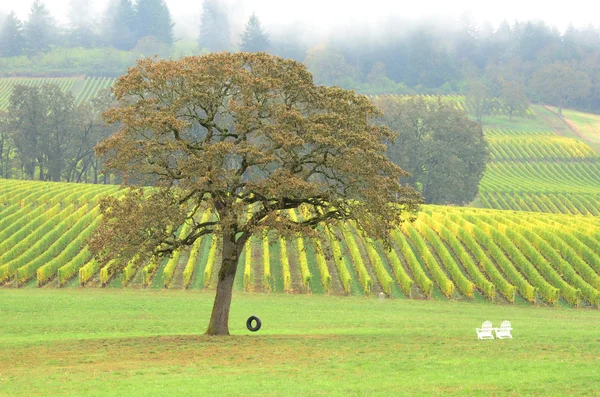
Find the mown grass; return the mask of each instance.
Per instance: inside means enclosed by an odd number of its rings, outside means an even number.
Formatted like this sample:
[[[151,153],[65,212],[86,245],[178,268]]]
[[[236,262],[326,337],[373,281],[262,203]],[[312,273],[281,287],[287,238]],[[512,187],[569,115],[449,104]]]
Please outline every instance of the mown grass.
[[[428,301],[389,299],[381,303],[375,298],[305,295],[235,293],[230,322],[232,337],[203,337],[214,295],[208,291],[65,289],[1,289],[0,298],[0,396],[66,395],[71,396],[159,396],[171,395],[234,396],[381,395],[510,395],[596,395],[600,369],[600,337],[596,331],[600,313],[594,310],[543,308],[520,304],[508,306],[475,302],[468,303],[440,300]],[[512,321],[514,340],[477,341],[474,328],[489,319],[497,326],[504,319]],[[244,329],[246,317],[257,314],[263,321],[263,329],[253,334]]]
[[[483,122],[483,126],[486,128],[501,129],[510,129],[522,131],[542,132],[543,131],[553,131],[563,136],[568,130],[568,126],[555,115],[549,112],[539,105],[533,105],[532,108],[536,114],[534,118],[515,117],[511,120],[508,116],[502,115],[498,115],[491,117],[484,117]]]
[[[564,109],[563,112],[564,117],[575,125],[579,131],[583,134],[583,138],[591,142],[600,143],[600,115],[576,111],[574,110]]]

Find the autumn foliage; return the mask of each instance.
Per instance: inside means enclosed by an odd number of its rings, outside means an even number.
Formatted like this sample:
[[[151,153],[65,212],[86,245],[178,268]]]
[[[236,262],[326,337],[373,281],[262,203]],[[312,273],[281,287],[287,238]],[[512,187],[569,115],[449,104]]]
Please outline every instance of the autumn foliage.
[[[310,234],[318,224],[354,220],[358,228],[374,238],[387,241],[390,230],[413,215],[422,199],[414,189],[402,185],[401,179],[409,175],[386,158],[384,143],[394,137],[389,128],[369,123],[381,113],[366,97],[335,87],[315,86],[311,75],[302,64],[263,53],[221,53],[175,60],[142,60],[117,81],[113,89],[120,106],[105,112],[106,122],[119,124],[118,132],[96,147],[97,154],[105,158],[107,169],[124,177],[124,186],[131,188],[121,199],[107,199],[102,208],[104,219],[89,245],[99,260],[126,264],[133,258],[146,261],[152,255],[168,255],[183,245],[191,245],[204,234],[216,234],[222,242],[222,260],[214,309],[207,334],[228,334],[228,317],[232,285],[240,253],[250,236],[267,228],[285,235]],[[293,220],[284,210],[302,207],[305,215],[301,220]],[[215,212],[214,219],[202,222],[199,215],[207,207]],[[189,226],[183,235],[175,233],[187,219]]]

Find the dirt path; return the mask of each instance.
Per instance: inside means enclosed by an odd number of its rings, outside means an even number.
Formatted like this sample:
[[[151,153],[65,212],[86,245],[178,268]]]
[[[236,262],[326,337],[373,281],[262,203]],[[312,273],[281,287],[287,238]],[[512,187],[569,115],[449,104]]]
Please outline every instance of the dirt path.
[[[179,260],[177,265],[174,271],[173,277],[169,286],[169,288],[176,289],[181,289],[183,286],[183,272],[187,264],[190,255],[190,251],[191,250],[187,249],[181,252]]]
[[[553,115],[554,117],[550,116],[544,112],[539,112],[538,115],[542,117],[545,121],[553,127],[555,133],[562,136],[572,137],[576,137],[582,140],[595,151],[600,155],[600,146],[597,142],[591,141],[589,139],[575,124],[564,117],[560,117],[555,113],[546,105],[542,105],[542,108]]]
[[[546,111],[536,113],[547,123],[547,124],[551,126],[553,130],[557,135],[564,136],[569,136],[568,131],[572,129],[568,123],[566,122],[564,118],[561,118],[555,113],[546,105],[542,105],[541,108]]]

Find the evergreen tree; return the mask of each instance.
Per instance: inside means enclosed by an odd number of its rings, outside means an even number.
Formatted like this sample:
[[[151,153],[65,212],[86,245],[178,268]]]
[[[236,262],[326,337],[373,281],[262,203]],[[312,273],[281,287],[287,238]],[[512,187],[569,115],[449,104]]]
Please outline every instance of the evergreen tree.
[[[284,58],[291,59],[301,62],[306,58],[306,53],[309,47],[302,39],[306,36],[304,28],[302,24],[297,22],[290,25],[287,25],[285,30],[271,39],[271,43],[270,50],[272,54],[280,56]]]
[[[169,10],[164,0],[138,0],[136,7],[136,33],[138,39],[149,36],[154,37],[163,43],[169,45],[173,43],[173,24]]]
[[[242,35],[241,50],[245,52],[255,52],[266,51],[270,44],[268,39],[269,34],[263,31],[258,17],[253,13],[246,24],[245,29]]]
[[[25,43],[25,39],[23,35],[23,30],[22,23],[13,11],[6,18],[0,32],[0,56],[7,57],[22,55]]]
[[[136,14],[131,0],[114,0],[116,1],[109,5],[106,11],[106,18],[105,22],[106,26],[105,36],[105,40],[107,44],[121,50],[129,50],[134,47],[137,40],[135,29]]]
[[[68,45],[75,47],[84,47],[88,48],[96,46],[99,40],[94,28],[95,26],[94,22],[93,11],[89,6],[89,0],[70,0],[68,8],[69,29],[68,30]]]
[[[34,52],[47,51],[51,45],[55,43],[57,32],[56,24],[45,5],[41,0],[35,0],[32,4],[28,20],[25,25],[25,30],[24,30],[27,48]]]
[[[231,49],[230,32],[228,17],[226,13],[219,4],[217,0],[205,0],[203,6],[198,44],[201,49],[204,48],[211,52],[227,51]]]

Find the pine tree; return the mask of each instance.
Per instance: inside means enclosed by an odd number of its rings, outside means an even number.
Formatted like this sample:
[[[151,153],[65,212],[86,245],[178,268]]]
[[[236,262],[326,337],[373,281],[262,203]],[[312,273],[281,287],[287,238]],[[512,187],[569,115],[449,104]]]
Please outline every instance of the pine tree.
[[[205,0],[203,6],[198,44],[200,48],[204,48],[211,52],[227,51],[231,49],[230,30],[228,19],[226,12],[222,9],[217,0]]]
[[[25,43],[25,39],[23,35],[23,27],[21,22],[13,11],[6,18],[0,32],[0,56],[5,57],[9,57],[21,55],[23,54]]]
[[[89,7],[89,0],[69,0],[68,9],[68,18],[69,22],[68,35],[68,45],[75,47],[79,46],[88,48],[96,46],[98,43],[98,37],[95,31],[95,26],[93,14],[93,9]]]
[[[31,7],[29,17],[24,30],[27,48],[34,52],[38,52],[48,50],[51,45],[55,43],[57,33],[57,29],[54,21],[44,3],[40,0],[35,0]]]
[[[241,50],[245,52],[257,52],[266,51],[270,44],[268,36],[270,35],[263,31],[258,17],[253,13],[245,27],[245,29],[242,35]]]
[[[169,10],[164,0],[138,0],[136,7],[136,33],[138,39],[149,36],[154,37],[163,43],[169,45],[173,43],[173,24]]]
[[[107,7],[105,24],[106,28],[105,35],[105,40],[107,44],[121,50],[129,50],[134,47],[137,40],[137,36],[135,30],[136,14],[131,0],[116,0]]]

